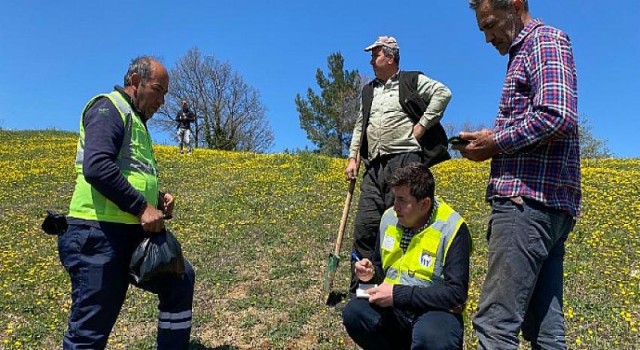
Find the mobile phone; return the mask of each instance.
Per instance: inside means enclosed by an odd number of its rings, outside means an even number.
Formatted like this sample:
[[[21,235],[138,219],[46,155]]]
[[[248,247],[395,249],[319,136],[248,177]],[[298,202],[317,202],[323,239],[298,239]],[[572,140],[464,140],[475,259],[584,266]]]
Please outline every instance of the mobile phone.
[[[455,136],[448,139],[448,143],[454,145],[466,145],[470,143],[470,141],[468,140],[463,139],[459,136]]]

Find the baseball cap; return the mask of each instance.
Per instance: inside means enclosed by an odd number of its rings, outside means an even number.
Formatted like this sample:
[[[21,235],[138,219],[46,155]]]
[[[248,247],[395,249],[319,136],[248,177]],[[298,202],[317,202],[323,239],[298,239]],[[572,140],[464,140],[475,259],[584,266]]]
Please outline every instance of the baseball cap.
[[[375,42],[369,46],[364,49],[366,51],[370,51],[377,47],[383,46],[386,47],[399,50],[399,46],[396,39],[394,37],[388,36],[379,36]]]

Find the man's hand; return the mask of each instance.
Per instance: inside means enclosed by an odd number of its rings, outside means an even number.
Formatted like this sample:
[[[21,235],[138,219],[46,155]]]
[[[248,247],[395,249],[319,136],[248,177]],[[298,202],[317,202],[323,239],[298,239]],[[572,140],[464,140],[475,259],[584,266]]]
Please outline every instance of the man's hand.
[[[370,281],[374,276],[374,271],[372,262],[369,259],[365,258],[355,263],[355,274],[361,281],[366,282]]]
[[[418,140],[420,140],[426,131],[427,129],[419,123],[416,123],[413,128],[413,133],[414,137]]]
[[[345,179],[348,181],[357,179],[357,167],[356,158],[349,158],[347,167],[345,169]]]
[[[389,307],[393,306],[393,285],[389,283],[385,282],[377,287],[368,290],[368,294],[370,295],[369,300],[370,303],[377,305],[381,307]]]
[[[146,206],[139,216],[140,222],[142,226],[144,231],[150,233],[158,233],[164,228],[164,224],[163,213],[159,210],[148,204]]]
[[[468,145],[454,145],[452,148],[459,151],[463,157],[473,161],[477,161],[478,162],[486,160],[499,153],[499,149],[493,138],[494,134],[493,131],[486,129],[474,132],[462,132],[458,135],[463,139],[471,141]]]
[[[171,194],[167,193],[164,193],[159,199],[160,207],[163,213],[167,216],[172,216],[172,213],[175,205],[174,198]]]

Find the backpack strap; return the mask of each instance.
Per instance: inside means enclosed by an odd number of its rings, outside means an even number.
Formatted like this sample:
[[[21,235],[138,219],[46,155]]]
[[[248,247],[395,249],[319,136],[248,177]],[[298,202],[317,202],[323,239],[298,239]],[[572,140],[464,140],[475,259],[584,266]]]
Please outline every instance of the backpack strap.
[[[368,140],[366,136],[366,130],[368,125],[371,109],[373,98],[373,86],[374,80],[365,85],[362,91],[361,104],[362,102],[363,120],[362,131],[360,137],[360,146],[359,150],[361,159],[368,159]]]

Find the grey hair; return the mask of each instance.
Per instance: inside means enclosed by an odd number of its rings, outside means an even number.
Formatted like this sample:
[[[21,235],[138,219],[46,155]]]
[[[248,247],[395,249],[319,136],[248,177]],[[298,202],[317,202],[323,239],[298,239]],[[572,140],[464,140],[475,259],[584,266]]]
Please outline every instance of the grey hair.
[[[141,82],[146,82],[150,78],[152,71],[152,62],[160,62],[156,57],[150,56],[145,55],[143,56],[139,56],[133,59],[130,64],[127,72],[124,77],[124,87],[132,85],[131,77],[134,73],[138,73],[141,78]]]
[[[400,59],[400,52],[399,48],[392,48],[385,46],[383,46],[382,49],[385,56],[386,57],[393,55],[394,59],[394,62],[399,65]]]
[[[492,3],[493,8],[498,9],[507,9],[512,5],[513,1],[514,0],[490,0]],[[484,1],[487,1],[485,0],[469,0],[469,7],[474,10],[476,10],[479,5]],[[525,11],[529,11],[528,4],[528,0],[522,0],[523,2]]]

